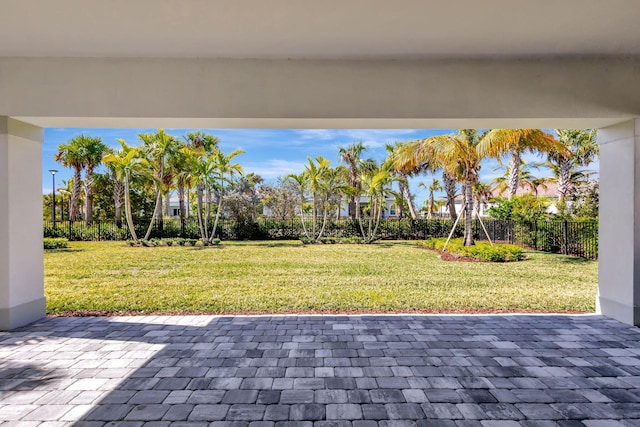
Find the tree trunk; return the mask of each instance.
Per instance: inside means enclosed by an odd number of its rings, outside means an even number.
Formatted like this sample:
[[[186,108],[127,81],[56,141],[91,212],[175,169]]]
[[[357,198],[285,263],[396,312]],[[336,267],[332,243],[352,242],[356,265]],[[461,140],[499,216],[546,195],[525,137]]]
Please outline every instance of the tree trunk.
[[[69,209],[69,217],[71,221],[76,221],[79,219],[78,210],[78,204],[81,188],[82,181],[81,177],[81,173],[82,169],[78,168],[75,168],[74,173],[74,179]]]
[[[215,218],[212,232],[209,238],[209,242],[212,242],[216,232],[219,219],[222,212],[223,203],[224,185],[224,178],[223,174],[221,174],[218,206]],[[210,196],[210,190],[208,193],[208,199]],[[211,203],[210,199],[208,203]]]
[[[371,242],[375,241],[378,229],[382,215],[382,210],[380,206],[378,209],[378,211],[376,214],[376,219],[375,226],[372,233],[370,242]]]
[[[171,212],[170,199],[171,193],[169,190],[165,195],[165,216],[167,217],[171,216]]]
[[[212,242],[216,232],[223,205],[223,201],[222,188],[219,197],[219,201],[214,223],[213,229],[209,239],[210,244]]]
[[[348,214],[351,218],[352,219],[356,219],[356,207],[355,196],[350,196],[349,200],[348,209]]]
[[[451,220],[455,222],[457,218],[457,215],[455,207],[455,203],[456,183],[455,178],[445,172],[443,172],[443,179],[445,190],[447,197],[447,207],[448,207]]]
[[[403,180],[399,180],[398,183],[399,191],[401,198],[401,200],[405,200],[405,196],[406,190],[405,184]],[[404,218],[404,203],[399,203],[397,207],[397,215],[400,219]]]
[[[433,190],[430,190],[429,197],[429,201],[427,218],[432,220],[435,204],[434,194]]]
[[[197,208],[201,214],[202,212],[203,214],[204,204],[204,185],[198,182],[196,190]]]
[[[190,210],[191,210],[190,201],[190,186],[187,186],[186,193],[186,217],[189,218],[191,213]]]
[[[316,231],[317,219],[317,197],[315,191],[313,194],[312,219],[312,233],[315,240],[317,237]]]
[[[467,181],[464,186],[465,202],[465,225],[464,246],[470,246],[474,244],[473,236],[472,223],[473,201],[473,197],[472,182]]]
[[[84,211],[85,215],[85,221],[88,226],[92,220],[93,202],[93,177],[92,179],[93,172],[93,168],[88,168],[85,173],[85,179],[83,183],[84,190],[85,196],[85,207]]]
[[[328,207],[329,209],[328,195],[327,195],[324,203],[323,214],[323,221],[322,225],[321,230],[320,230],[316,240],[317,242],[320,241],[322,235],[323,235],[326,225],[328,218],[329,212]]]
[[[410,191],[409,186],[408,180],[406,176],[403,176],[404,183],[402,188],[404,191],[403,197],[406,202],[407,202],[408,209],[411,216],[411,218],[415,220],[417,216],[411,195]]]
[[[180,218],[181,226],[184,224],[185,218],[185,189],[184,184],[180,183],[178,183],[177,190],[178,190],[179,208],[179,214]]]
[[[125,177],[124,184],[124,200],[126,221],[133,240],[137,243],[138,241],[133,222],[131,211],[131,207],[129,195],[129,181],[128,177]]]
[[[203,204],[203,194],[202,185],[198,183],[197,190],[197,217],[198,223],[200,230],[202,242],[204,245],[208,239],[207,233],[207,229],[208,225],[204,219]]]
[[[571,164],[569,160],[561,158],[559,164],[558,189],[559,202],[564,202],[570,194],[572,189],[570,180],[571,176]]]
[[[123,186],[122,182],[114,178],[114,193],[113,193],[115,208],[115,219],[117,227],[121,227],[122,223],[122,218],[123,196]]]
[[[206,218],[210,218],[211,213],[212,197],[212,190],[207,188],[205,197],[206,209]]]
[[[309,241],[311,240],[310,236],[306,228],[304,212],[304,200],[305,202],[304,194],[305,193],[301,192],[300,197],[300,210],[301,222],[304,234]]]
[[[519,183],[520,156],[517,151],[512,151],[512,157],[510,162],[509,171],[508,194],[508,199],[511,200],[514,195],[516,195]]]
[[[161,210],[162,197],[161,193],[158,191],[157,193],[155,207],[154,206],[154,211],[151,218],[150,223],[147,230],[145,235],[144,240],[148,240],[150,236],[153,227],[154,219],[157,218],[158,212],[159,210],[160,212],[160,216],[161,218],[161,213],[160,208]]]

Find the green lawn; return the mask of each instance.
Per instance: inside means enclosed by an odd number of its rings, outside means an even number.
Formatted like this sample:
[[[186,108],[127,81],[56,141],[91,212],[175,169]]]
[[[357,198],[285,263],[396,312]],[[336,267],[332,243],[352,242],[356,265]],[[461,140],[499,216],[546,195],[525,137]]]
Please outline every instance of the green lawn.
[[[593,312],[597,285],[597,262],[529,251],[527,261],[508,263],[474,263],[441,261],[436,253],[415,247],[412,242],[381,242],[371,245],[303,245],[296,241],[270,242],[225,242],[219,247],[182,247],[132,248],[121,242],[72,242],[67,250],[45,251],[45,290],[48,314],[138,312],[143,313],[235,313],[346,312]]]

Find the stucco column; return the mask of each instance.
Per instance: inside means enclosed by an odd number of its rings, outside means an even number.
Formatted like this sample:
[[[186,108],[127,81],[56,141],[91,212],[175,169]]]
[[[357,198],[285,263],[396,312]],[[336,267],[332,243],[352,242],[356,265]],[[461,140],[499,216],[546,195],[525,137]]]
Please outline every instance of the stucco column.
[[[600,129],[598,135],[598,141],[601,150],[600,165],[599,249],[599,282],[596,306],[599,313],[633,325],[640,325],[640,119],[635,119]]]
[[[43,129],[0,115],[0,330],[9,330],[29,323],[45,316],[43,260],[42,191],[42,153]]]

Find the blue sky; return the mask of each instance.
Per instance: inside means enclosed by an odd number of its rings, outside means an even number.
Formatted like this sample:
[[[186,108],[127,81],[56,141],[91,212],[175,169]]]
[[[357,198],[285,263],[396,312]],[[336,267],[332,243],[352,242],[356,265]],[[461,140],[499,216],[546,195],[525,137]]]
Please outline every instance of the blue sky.
[[[266,180],[273,180],[277,177],[302,172],[308,157],[324,156],[335,165],[340,164],[338,157],[338,148],[361,140],[367,148],[366,156],[379,160],[386,157],[385,143],[424,138],[438,134],[447,134],[455,131],[450,129],[437,130],[429,129],[289,129],[201,129],[220,138],[220,147],[225,153],[241,147],[246,153],[237,157],[238,162],[242,164],[246,172],[253,172],[259,174]],[[59,144],[67,142],[75,136],[83,134],[100,137],[109,146],[118,147],[117,139],[121,138],[131,145],[139,145],[138,133],[155,132],[156,128],[140,129],[127,128],[119,129],[90,129],[50,128],[45,130],[45,140],[43,148],[43,194],[51,193],[52,181],[49,169],[57,169],[56,180],[56,187],[61,187],[61,180],[68,180],[72,175],[72,171],[55,162],[53,158]],[[416,206],[420,207],[428,195],[424,190],[418,188],[418,182],[430,183],[433,176],[425,175],[411,179],[411,191],[416,194]],[[504,173],[504,168],[494,170],[500,165],[495,161],[484,161],[480,180],[488,181]],[[166,128],[165,132],[179,137],[194,129],[174,129]],[[526,156],[527,161],[536,160],[534,156]],[[535,175],[549,175],[544,170]]]

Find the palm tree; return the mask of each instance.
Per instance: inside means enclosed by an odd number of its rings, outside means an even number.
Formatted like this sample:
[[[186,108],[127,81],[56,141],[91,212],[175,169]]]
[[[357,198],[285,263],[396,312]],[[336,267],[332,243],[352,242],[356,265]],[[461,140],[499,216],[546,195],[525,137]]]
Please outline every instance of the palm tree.
[[[144,143],[146,155],[151,165],[155,170],[154,182],[156,190],[156,201],[153,214],[144,238],[146,241],[150,236],[153,227],[154,217],[157,222],[158,229],[163,229],[163,215],[162,206],[163,196],[170,191],[171,185],[173,178],[165,168],[168,158],[174,150],[176,138],[167,134],[161,127],[155,134],[140,134],[139,137]]]
[[[477,182],[473,187],[473,192],[475,203],[475,213],[478,218],[480,215],[480,207],[483,205],[486,207],[489,201],[493,196],[493,189],[490,184],[483,182]]]
[[[113,163],[105,163],[109,173],[113,180],[114,185],[113,192],[113,197],[115,210],[115,214],[114,214],[117,227],[121,227],[122,223],[122,210],[124,206],[124,183],[115,171],[115,167]],[[105,157],[110,154],[114,154],[116,151],[110,148],[105,152]]]
[[[199,156],[204,157],[213,155],[215,149],[218,147],[219,139],[215,136],[198,131],[187,133],[183,138],[187,146],[187,150],[183,149],[183,152],[188,152],[190,156],[192,156],[191,160],[193,160],[193,156],[197,157]],[[203,180],[195,180],[196,184],[196,204],[202,209],[204,202],[205,186]],[[195,167],[198,162],[190,162]],[[181,211],[184,201],[181,201]],[[187,193],[189,190],[189,185],[187,188]],[[186,182],[190,182],[188,178]]]
[[[472,186],[477,183],[479,178],[480,162],[482,158],[478,151],[478,146],[482,136],[476,129],[462,129],[455,134],[447,135],[440,135],[408,143],[396,160],[400,167],[409,167],[423,165],[427,165],[431,168],[441,168],[445,174],[456,179],[463,184],[464,194],[465,229],[464,244],[468,246],[473,244],[472,226],[473,198]]]
[[[203,199],[202,195],[205,188],[211,188],[215,186],[219,177],[219,172],[214,162],[213,158],[202,155],[197,151],[190,151],[191,155],[189,159],[191,173],[195,181],[198,191],[196,199],[196,214],[200,231],[202,242],[205,246],[211,239],[208,232],[209,216],[210,211],[205,215],[205,210],[203,207]]]
[[[371,243],[375,241],[377,232],[385,204],[386,197],[390,195],[395,195],[391,189],[391,185],[394,180],[399,179],[394,177],[393,166],[393,161],[388,161],[372,170],[366,170],[362,172],[360,180],[362,184],[362,189],[369,201],[370,209],[370,215],[366,232],[361,219],[358,221],[360,226],[361,233],[365,243]]]
[[[520,162],[520,166],[518,169],[518,187],[523,189],[527,187],[535,194],[537,194],[537,186],[540,182],[538,178],[531,173],[531,169],[538,169],[542,165],[539,163],[534,163],[526,162],[521,159]],[[493,179],[492,183],[500,195],[509,190],[510,182],[510,169],[507,169],[504,174]],[[493,170],[500,169],[497,168]]]
[[[355,188],[345,184],[345,173],[343,167],[331,168],[330,163],[326,158],[320,156],[313,159],[308,157],[308,163],[301,174],[290,174],[286,178],[298,188],[300,214],[304,235],[309,242],[320,242],[328,221],[330,211],[334,208],[340,195],[349,189]],[[311,213],[312,221],[310,230],[308,230],[304,219],[308,194],[311,200]],[[323,221],[318,225],[318,219],[321,215]]]
[[[304,215],[306,199],[305,195],[308,188],[308,182],[306,174],[304,172],[299,174],[290,174],[285,177],[285,179],[293,183],[298,190],[300,209],[299,208],[303,232],[305,236],[308,241],[312,240],[310,235],[306,227],[305,219],[305,215]]]
[[[478,150],[481,157],[490,156],[499,160],[506,154],[510,154],[508,189],[508,199],[515,195],[519,184],[519,172],[522,154],[526,152],[557,152],[564,157],[569,151],[550,134],[538,129],[494,129],[487,133],[482,139],[478,147]]]
[[[400,151],[408,142],[397,142],[394,144],[386,144],[386,148],[388,155],[388,157],[391,161],[391,171],[397,175],[399,179],[397,179],[400,197],[406,202],[412,219],[416,219],[417,217],[412,197],[410,191],[408,178],[420,172],[420,169],[417,167],[409,169],[397,167],[395,160],[396,156],[396,152]],[[403,215],[402,203],[399,206],[399,215],[402,219]]]
[[[428,189],[424,183],[420,183],[420,187],[424,188],[429,190],[427,218],[431,219],[435,210],[436,203],[435,198],[435,192],[444,190],[439,180],[433,178],[432,183],[428,186]]]
[[[361,142],[355,142],[345,147],[339,147],[339,156],[341,161],[346,164],[349,169],[348,185],[355,189],[354,193],[357,193],[361,187],[361,183],[359,181],[359,176],[363,170],[369,170],[375,167],[375,161],[372,159],[361,159],[362,153],[366,150],[366,146]],[[354,195],[351,195],[350,198],[348,211],[349,215],[352,219],[360,219],[360,199]]]
[[[591,129],[582,130],[580,129],[556,129],[559,141],[564,148],[569,151],[568,155],[563,151],[553,151],[548,153],[548,162],[553,165],[553,169],[558,181],[558,194],[560,202],[565,201],[568,196],[572,193],[574,186],[571,180],[572,173],[577,167],[586,166],[599,154],[599,147],[596,142],[596,131]]]
[[[65,167],[72,168],[74,172],[73,179],[73,187],[70,200],[69,211],[69,217],[71,221],[79,220],[78,209],[78,203],[82,182],[82,172],[84,165],[84,152],[82,148],[81,140],[86,136],[81,135],[72,139],[66,144],[59,144],[58,151],[54,158],[56,162],[60,163]]]
[[[312,195],[312,234],[317,242],[320,238],[322,233],[317,233],[317,219],[319,204],[319,200],[324,193],[324,182],[330,162],[323,157],[319,156],[315,160],[317,164],[308,156],[308,163],[305,167],[304,176],[307,182],[307,185]]]
[[[225,192],[225,182],[229,182],[233,175],[243,173],[242,166],[238,163],[232,163],[232,159],[237,155],[245,153],[242,149],[237,149],[226,155],[218,149],[215,149],[212,157],[215,167],[218,171],[219,175],[219,187],[218,204],[213,229],[209,241],[211,242],[216,232],[219,219],[222,211]]]
[[[394,169],[405,171],[405,173],[414,173],[429,172],[434,173],[442,169],[442,178],[447,199],[446,204],[448,208],[451,220],[455,222],[457,219],[457,214],[455,206],[455,199],[457,191],[456,186],[457,178],[446,169],[442,167],[437,158],[433,156],[428,144],[424,145],[421,142],[426,140],[417,140],[404,143],[403,145],[394,151]]]
[[[102,158],[107,152],[108,148],[99,137],[92,137],[81,135],[78,139],[80,146],[82,161],[85,172],[84,186],[85,198],[85,220],[88,225],[92,221],[93,213],[93,195],[94,189],[93,174],[96,167],[102,163]]]
[[[130,189],[130,183],[132,178],[136,175],[144,175],[148,164],[147,160],[141,157],[141,153],[140,149],[129,146],[120,138],[121,149],[108,154],[103,158],[103,162],[108,165],[113,172],[116,179],[124,183],[124,200],[125,214],[127,225],[134,241],[137,242],[138,238],[136,234],[131,212]]]
[[[186,212],[185,205],[185,198],[186,190],[192,185],[193,173],[190,163],[190,156],[189,152],[185,150],[187,147],[186,143],[176,139],[174,148],[171,155],[168,159],[168,165],[172,172],[171,175],[174,178],[178,196],[179,204],[179,213],[180,223],[184,232],[185,216]]]

